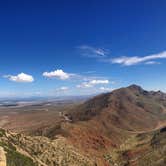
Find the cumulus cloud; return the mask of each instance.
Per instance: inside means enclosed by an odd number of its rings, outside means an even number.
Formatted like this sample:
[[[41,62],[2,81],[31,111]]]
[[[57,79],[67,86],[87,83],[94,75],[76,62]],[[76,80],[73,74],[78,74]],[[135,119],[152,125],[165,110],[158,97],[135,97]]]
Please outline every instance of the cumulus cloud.
[[[142,57],[135,56],[131,57],[127,57],[125,56],[112,59],[111,60],[112,63],[123,64],[121,65],[129,66],[134,65],[145,62],[146,63],[148,64],[148,60],[151,64],[153,63],[154,65],[154,60],[153,62],[150,60],[161,59],[165,59],[166,57],[166,51],[156,54],[154,54]]]
[[[61,69],[57,69],[57,70],[49,72],[44,72],[43,75],[44,77],[51,78],[57,78],[63,80],[69,79],[72,74],[67,73],[65,72]]]
[[[96,58],[102,58],[106,57],[109,53],[109,51],[105,49],[101,48],[97,48],[90,46],[86,45],[83,45],[78,47],[81,51],[82,55],[89,57]]]
[[[96,85],[103,84],[108,84],[109,82],[109,80],[89,80],[91,81],[80,83],[82,84],[77,85],[78,88],[88,88],[92,87]]]
[[[34,81],[34,80],[33,76],[23,73],[21,73],[17,75],[5,75],[4,77],[9,79],[10,81],[19,82],[24,82],[27,83],[25,82],[29,83]]]

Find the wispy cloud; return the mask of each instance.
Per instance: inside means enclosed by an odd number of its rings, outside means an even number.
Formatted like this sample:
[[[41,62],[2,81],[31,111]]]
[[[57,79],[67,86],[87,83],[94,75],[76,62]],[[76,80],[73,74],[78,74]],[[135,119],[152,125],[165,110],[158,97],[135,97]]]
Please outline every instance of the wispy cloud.
[[[111,58],[108,56],[110,52],[110,51],[103,48],[97,48],[90,46],[86,45],[82,45],[82,46],[77,47],[82,51],[81,54],[87,57],[96,58],[100,60],[101,62],[105,62],[115,64],[120,64],[126,66],[130,66],[140,64],[142,63],[148,65],[160,64],[161,63],[154,60],[162,59],[166,59],[166,51],[161,52],[156,54],[153,54],[145,56],[130,56],[132,57],[127,56],[123,56],[115,58]]]
[[[69,87],[65,86],[60,86],[62,87],[58,87],[53,90],[51,90],[48,92],[49,96],[60,96],[67,95],[71,92]]]
[[[100,87],[99,89],[103,92],[108,92],[114,90],[112,88],[106,87]]]
[[[91,71],[82,72],[85,74],[92,74],[97,72],[95,70],[91,70]]]
[[[64,72],[62,69],[56,69],[58,70],[48,72],[44,72],[43,75],[44,77],[51,78],[55,78],[63,80],[66,80],[70,78],[72,74]]]
[[[89,80],[91,81],[80,83],[82,84],[77,85],[77,88],[90,88],[96,86],[94,85],[105,84],[109,84],[109,80]]]
[[[29,83],[34,81],[34,79],[32,75],[30,75],[23,73],[21,73],[17,75],[5,75],[4,77],[9,79],[10,81],[17,82]]]
[[[61,91],[65,91],[69,90],[69,88],[65,86],[63,86],[58,89]]]
[[[83,45],[78,47],[81,51],[81,54],[84,56],[92,58],[102,58],[106,57],[109,53],[109,50],[107,50],[103,48],[98,48],[86,45]]]
[[[134,65],[145,62],[146,64],[150,63],[148,64],[154,64],[158,62],[153,61],[151,60],[160,59],[165,59],[166,57],[166,51],[156,54],[154,54],[142,57],[135,56],[131,57],[129,57],[125,56],[112,59],[106,59],[105,61],[118,64],[121,64],[125,66],[129,66]]]
[[[162,64],[160,62],[154,61],[148,61],[144,63],[147,65],[151,65],[158,64]]]

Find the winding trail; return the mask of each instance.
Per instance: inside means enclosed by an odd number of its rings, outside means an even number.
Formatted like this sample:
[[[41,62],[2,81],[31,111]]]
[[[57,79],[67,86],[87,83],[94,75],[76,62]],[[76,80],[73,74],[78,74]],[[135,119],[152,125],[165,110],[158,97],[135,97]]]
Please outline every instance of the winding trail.
[[[149,130],[139,131],[129,131],[130,133],[137,134],[141,134],[149,132],[152,132],[160,129],[164,127],[166,127],[166,121],[164,122],[158,122],[157,126],[154,128]]]

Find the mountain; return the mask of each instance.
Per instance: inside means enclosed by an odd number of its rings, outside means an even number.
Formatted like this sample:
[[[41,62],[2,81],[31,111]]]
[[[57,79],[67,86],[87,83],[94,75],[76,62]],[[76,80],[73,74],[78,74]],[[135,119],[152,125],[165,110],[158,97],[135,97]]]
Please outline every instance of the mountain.
[[[133,131],[149,130],[154,128],[161,122],[165,121],[166,117],[166,94],[161,92],[149,92],[144,90],[140,87],[136,85],[132,85],[128,87],[116,90],[110,93],[103,94],[95,97],[80,105],[76,108],[73,109],[69,115],[73,121],[85,121],[94,119],[98,119],[98,118],[104,122],[107,122],[107,125],[113,125],[119,128],[128,130]]]
[[[118,147],[131,137],[134,135],[147,133],[155,131],[166,125],[166,94],[159,92],[155,92],[143,90],[140,86],[132,85],[126,88],[121,88],[109,93],[99,95],[89,100],[73,109],[67,114],[72,120],[75,127],[72,127],[68,129],[71,135],[71,140],[74,140],[73,143],[78,146],[86,152],[88,147],[89,147],[88,153],[100,155],[97,153],[101,151],[108,151],[112,148],[109,147]]]
[[[166,94],[162,92],[147,91],[136,85],[131,85],[131,86],[115,90],[109,93],[99,95],[86,101],[85,102],[68,108],[61,112],[59,116],[59,120],[54,122],[53,120],[46,125],[36,129],[28,135],[22,134],[13,134],[1,132],[0,145],[2,147],[8,152],[10,152],[8,146],[11,145],[17,148],[15,152],[25,156],[30,156],[30,159],[25,160],[29,162],[34,162],[34,164],[52,166],[56,165],[63,166],[61,165],[68,166],[72,165],[79,166],[141,166],[147,165],[150,166],[164,166],[166,162],[166,141]]]

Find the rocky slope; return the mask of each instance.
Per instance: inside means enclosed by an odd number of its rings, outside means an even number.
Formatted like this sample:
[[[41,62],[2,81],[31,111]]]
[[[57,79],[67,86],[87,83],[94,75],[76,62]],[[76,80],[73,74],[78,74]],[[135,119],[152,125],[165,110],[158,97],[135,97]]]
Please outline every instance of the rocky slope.
[[[4,150],[3,147],[0,146],[0,166],[6,166],[6,155]]]
[[[95,162],[84,155],[81,154],[78,150],[68,143],[66,139],[62,137],[59,137],[53,140],[43,136],[26,136],[22,134],[17,134],[5,131],[1,129],[0,132],[1,136],[0,137],[0,150],[1,158],[0,162],[5,163],[5,159],[6,161],[7,166],[44,166],[65,166],[69,165],[76,166],[95,166]],[[6,166],[4,165],[0,164],[3,166]]]
[[[166,94],[165,94],[161,92],[149,92],[144,90],[140,87],[136,85],[132,85],[128,87],[116,90],[110,93],[100,95],[88,101],[74,109],[70,115],[74,122],[75,121],[84,121],[93,119],[97,117],[101,117],[101,115],[103,120],[105,114],[111,121],[110,124],[114,125],[120,128],[122,128],[128,130],[138,130],[151,129],[155,127],[158,123],[159,120],[165,120],[166,116]]]

